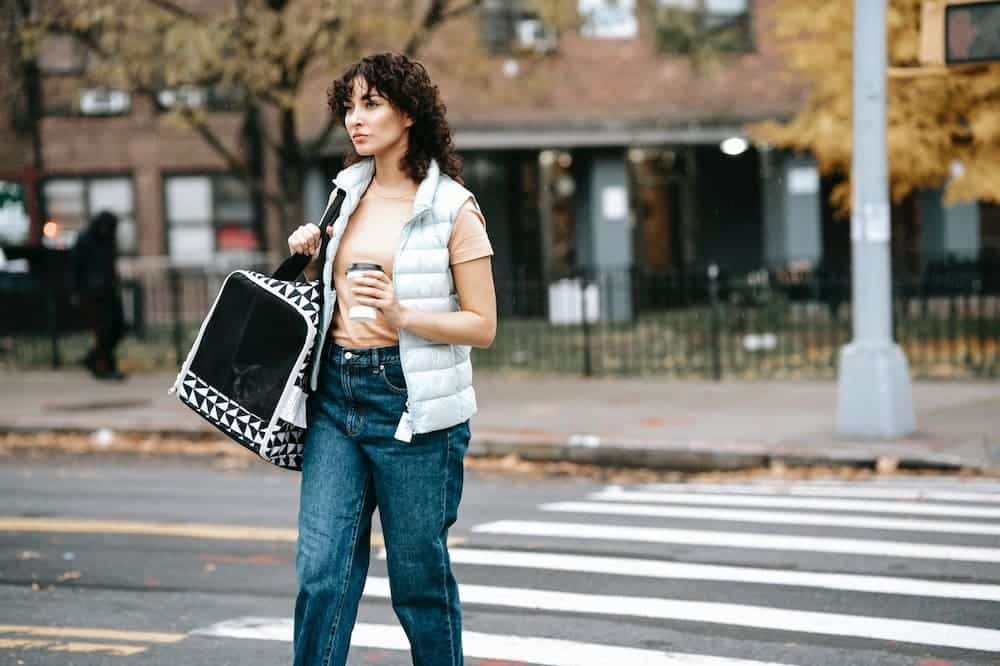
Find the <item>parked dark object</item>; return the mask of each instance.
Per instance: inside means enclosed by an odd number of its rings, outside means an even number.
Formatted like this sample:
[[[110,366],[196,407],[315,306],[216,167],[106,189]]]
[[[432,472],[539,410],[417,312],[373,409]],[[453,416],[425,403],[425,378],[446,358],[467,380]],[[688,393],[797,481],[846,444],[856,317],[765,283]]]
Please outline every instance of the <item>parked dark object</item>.
[[[118,367],[115,350],[125,333],[124,316],[116,265],[117,259],[117,248],[116,237],[118,218],[112,213],[103,210],[95,216],[77,241],[72,254],[73,301],[78,302],[83,315],[95,334],[94,347],[83,357],[82,362],[96,378],[120,380],[124,378]]]

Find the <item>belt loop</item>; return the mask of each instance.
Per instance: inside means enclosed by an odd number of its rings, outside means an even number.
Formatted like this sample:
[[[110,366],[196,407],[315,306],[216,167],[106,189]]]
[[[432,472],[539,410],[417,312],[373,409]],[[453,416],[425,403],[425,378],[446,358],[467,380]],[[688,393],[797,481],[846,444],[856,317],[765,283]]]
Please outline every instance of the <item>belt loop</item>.
[[[379,357],[379,352],[377,348],[372,350],[372,360],[374,367],[378,368],[380,364]]]

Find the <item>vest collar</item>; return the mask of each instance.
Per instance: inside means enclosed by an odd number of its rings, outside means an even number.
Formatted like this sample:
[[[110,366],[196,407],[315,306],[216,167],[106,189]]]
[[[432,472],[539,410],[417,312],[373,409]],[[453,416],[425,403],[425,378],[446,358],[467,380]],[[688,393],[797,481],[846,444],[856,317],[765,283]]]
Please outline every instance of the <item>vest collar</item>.
[[[359,199],[361,194],[371,181],[374,175],[375,169],[374,158],[366,158],[341,171],[333,181],[336,186],[344,190],[355,201]],[[437,162],[432,158],[429,163],[427,175],[419,185],[415,196],[413,214],[416,216],[431,207],[440,179],[440,170]]]

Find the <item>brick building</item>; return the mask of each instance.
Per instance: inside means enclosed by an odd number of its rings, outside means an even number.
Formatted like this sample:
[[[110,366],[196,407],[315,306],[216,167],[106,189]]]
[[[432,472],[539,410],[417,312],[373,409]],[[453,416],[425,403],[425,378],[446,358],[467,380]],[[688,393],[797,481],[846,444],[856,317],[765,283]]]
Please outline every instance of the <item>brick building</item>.
[[[747,141],[744,127],[749,121],[793,115],[805,91],[783,71],[781,57],[767,41],[766,0],[706,0],[700,20],[727,36],[721,55],[698,68],[682,53],[690,45],[668,17],[696,6],[689,0],[656,0],[652,8],[638,8],[635,0],[575,0],[585,24],[579,31],[554,32],[516,2],[484,0],[481,12],[442,28],[423,58],[441,88],[465,167],[465,179],[484,205],[497,254],[495,261],[503,308],[514,308],[515,283],[544,285],[581,272],[620,274],[608,308],[627,318],[630,279],[637,274],[658,275],[700,271],[711,262],[732,273],[792,264],[846,266],[849,255],[847,224],[834,219],[826,204],[829,187],[810,158],[760,148]],[[42,218],[59,224],[49,244],[69,243],[86,219],[99,208],[115,209],[123,219],[120,243],[125,254],[167,256],[178,263],[208,263],[222,254],[259,250],[281,253],[285,233],[200,136],[164,123],[162,109],[180,98],[212,108],[211,122],[234,152],[246,148],[241,115],[225,100],[197,90],[166,90],[156,97],[83,89],[78,85],[86,54],[67,40],[51,43],[43,59],[41,139],[44,170],[37,191],[41,212],[29,236],[38,239]],[[923,216],[923,230],[900,226],[899,253],[918,251],[924,256],[977,251],[990,238],[976,205],[944,210],[937,193],[925,193],[912,202],[909,219]],[[305,185],[307,217],[317,219],[346,144],[342,131],[330,141],[323,160],[311,166]],[[325,123],[328,72],[309,80],[300,99],[303,134],[311,137]],[[5,167],[0,180],[31,182],[31,146],[13,136],[4,121],[0,135]],[[462,50],[482,44],[491,54],[485,65],[463,66]]]

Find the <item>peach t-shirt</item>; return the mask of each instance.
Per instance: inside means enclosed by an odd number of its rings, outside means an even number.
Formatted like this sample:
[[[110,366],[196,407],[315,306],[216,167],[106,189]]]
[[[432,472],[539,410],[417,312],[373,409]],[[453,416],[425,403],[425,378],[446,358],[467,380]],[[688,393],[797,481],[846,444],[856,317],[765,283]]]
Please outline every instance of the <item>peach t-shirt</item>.
[[[379,312],[374,321],[352,320],[347,317],[350,306],[355,303],[351,288],[352,283],[346,277],[347,268],[354,262],[373,262],[381,265],[391,280],[394,254],[402,228],[412,215],[414,197],[386,199],[369,192],[361,200],[352,215],[340,243],[334,262],[334,287],[337,293],[336,308],[330,334],[337,345],[353,350],[398,345],[398,330],[388,325]],[[461,209],[454,224],[448,246],[451,266],[494,254],[485,227],[485,219],[470,201]],[[371,205],[376,198],[377,204]]]

